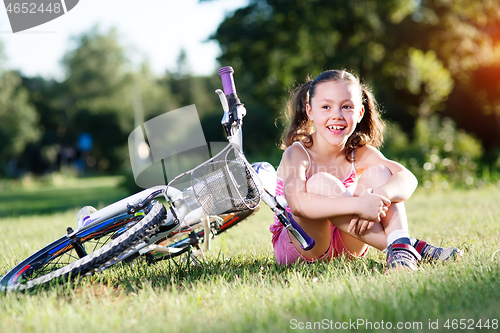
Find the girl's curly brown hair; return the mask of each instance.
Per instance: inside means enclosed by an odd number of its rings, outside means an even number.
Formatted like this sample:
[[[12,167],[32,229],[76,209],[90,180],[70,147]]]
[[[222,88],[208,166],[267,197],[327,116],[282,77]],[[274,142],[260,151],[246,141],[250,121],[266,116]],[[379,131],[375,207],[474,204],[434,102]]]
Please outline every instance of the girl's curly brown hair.
[[[290,125],[282,138],[281,148],[284,150],[296,141],[303,140],[308,148],[313,145],[312,133],[314,132],[313,122],[310,121],[306,113],[306,106],[315,94],[315,89],[318,84],[329,81],[337,81],[342,80],[347,84],[356,85],[360,88],[364,110],[364,115],[360,123],[356,126],[355,130],[348,139],[345,148],[345,156],[348,161],[352,162],[352,153],[356,148],[369,144],[377,148],[382,145],[385,125],[381,118],[378,105],[369,87],[361,83],[357,77],[350,73],[344,70],[330,70],[322,73],[313,80],[307,79],[305,83],[295,89],[287,105],[286,113],[287,119],[291,119]]]

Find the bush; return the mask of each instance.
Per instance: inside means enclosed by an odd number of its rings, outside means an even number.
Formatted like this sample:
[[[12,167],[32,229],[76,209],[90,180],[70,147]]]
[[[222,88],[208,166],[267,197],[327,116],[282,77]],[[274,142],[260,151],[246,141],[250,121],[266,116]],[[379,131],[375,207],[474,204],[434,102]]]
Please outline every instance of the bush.
[[[482,168],[480,166],[480,160],[483,154],[483,148],[478,139],[464,131],[456,128],[455,122],[448,118],[441,119],[437,116],[433,116],[426,119],[418,119],[414,131],[413,139],[410,143],[407,135],[396,125],[391,125],[386,136],[386,146],[383,152],[389,157],[399,161],[411,170],[425,188],[446,188],[450,186],[471,186],[475,184]]]

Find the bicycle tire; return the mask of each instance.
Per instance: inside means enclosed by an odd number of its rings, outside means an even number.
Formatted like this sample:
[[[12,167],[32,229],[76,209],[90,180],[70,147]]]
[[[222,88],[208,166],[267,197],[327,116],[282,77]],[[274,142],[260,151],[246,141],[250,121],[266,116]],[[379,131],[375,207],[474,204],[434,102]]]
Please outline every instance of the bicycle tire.
[[[156,230],[166,217],[166,210],[162,203],[153,202],[151,208],[144,217],[127,229],[113,237],[108,234],[108,242],[101,247],[70,263],[56,264],[54,268],[60,265],[64,265],[52,271],[44,271],[51,262],[58,259],[69,251],[75,250],[74,240],[65,236],[46,246],[23,261],[4,275],[0,281],[0,291],[8,292],[16,290],[28,290],[55,281],[70,281],[82,276],[89,276],[100,270],[107,268],[119,261],[119,257],[135,246],[139,242],[150,235]],[[116,224],[110,227],[105,225],[109,220],[79,233],[82,234],[102,227],[117,228]],[[42,275],[37,275],[36,272],[42,272]],[[124,228],[118,224],[118,228]]]

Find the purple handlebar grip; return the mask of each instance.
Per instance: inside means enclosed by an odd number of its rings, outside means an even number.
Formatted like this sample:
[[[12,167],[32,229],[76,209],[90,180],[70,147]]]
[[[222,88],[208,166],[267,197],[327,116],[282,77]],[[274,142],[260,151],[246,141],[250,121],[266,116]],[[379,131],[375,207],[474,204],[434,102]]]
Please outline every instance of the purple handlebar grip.
[[[219,69],[218,73],[222,80],[223,88],[225,95],[235,94],[236,92],[233,76],[234,71],[232,67],[231,66],[227,66]]]
[[[302,250],[303,248],[306,252],[307,251],[311,249],[315,246],[315,242],[313,238],[308,235],[293,218],[291,214],[287,212],[287,214],[289,218],[290,223],[293,228],[302,237],[305,242],[305,244],[298,239],[301,244]]]

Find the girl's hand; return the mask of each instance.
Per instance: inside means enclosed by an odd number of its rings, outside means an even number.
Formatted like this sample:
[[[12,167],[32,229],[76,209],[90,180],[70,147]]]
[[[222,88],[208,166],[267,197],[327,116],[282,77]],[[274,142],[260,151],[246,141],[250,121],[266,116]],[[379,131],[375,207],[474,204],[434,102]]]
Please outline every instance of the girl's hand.
[[[373,194],[372,189],[368,189],[358,197],[361,202],[358,208],[358,214],[361,220],[362,219],[376,222],[380,222],[380,218],[385,217],[389,206],[390,206],[391,202],[388,198],[377,194]]]
[[[365,220],[359,220],[356,231],[357,231],[357,234],[363,234],[366,230],[370,230],[376,222]]]
[[[373,194],[371,189],[366,189],[368,190],[364,192],[358,197],[360,200],[359,211],[358,213],[359,217],[352,219],[348,227],[347,232],[353,232],[356,234],[361,234],[365,231],[371,229],[376,222],[380,222],[380,219],[386,216],[386,213],[391,203],[389,199],[380,195]]]
[[[376,222],[363,219],[356,215],[351,221],[348,227],[347,231],[350,233],[359,234],[363,234],[366,230],[370,230]]]

